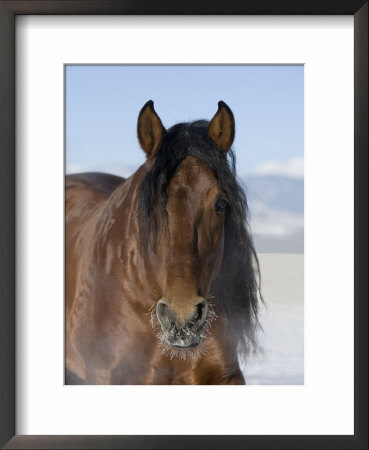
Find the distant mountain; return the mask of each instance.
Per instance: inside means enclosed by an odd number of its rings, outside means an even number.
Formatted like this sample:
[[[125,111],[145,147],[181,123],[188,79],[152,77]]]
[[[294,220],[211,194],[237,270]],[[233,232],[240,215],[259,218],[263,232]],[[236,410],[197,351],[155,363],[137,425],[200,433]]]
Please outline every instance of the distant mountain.
[[[304,249],[304,180],[282,176],[262,175],[251,175],[241,178],[246,190],[251,219],[251,229],[257,251],[263,253],[303,253]]]
[[[260,209],[261,204],[265,208],[271,208],[277,210],[295,213],[303,214],[304,210],[304,180],[280,176],[261,176],[252,175],[241,178],[245,185],[249,204],[251,211],[256,208]]]

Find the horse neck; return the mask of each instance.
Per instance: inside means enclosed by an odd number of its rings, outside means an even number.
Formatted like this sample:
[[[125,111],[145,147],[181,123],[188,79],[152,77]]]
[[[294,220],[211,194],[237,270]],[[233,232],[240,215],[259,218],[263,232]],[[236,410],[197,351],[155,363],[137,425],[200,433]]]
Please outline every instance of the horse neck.
[[[138,225],[137,220],[138,206],[139,188],[146,171],[145,166],[141,166],[133,175],[121,183],[116,188],[108,198],[101,212],[100,219],[98,222],[96,232],[101,238],[102,244],[106,244],[110,241],[110,245],[117,245],[121,244],[120,240],[127,238],[134,239],[138,234]]]
[[[99,257],[106,273],[114,275],[114,270],[124,272],[118,275],[134,281],[132,283],[136,290],[142,291],[148,289],[152,291],[157,289],[147,256],[140,251],[138,214],[139,192],[141,183],[147,171],[146,165],[143,165],[130,177],[118,186],[109,197],[102,211],[96,232],[99,237],[99,243],[95,254]]]

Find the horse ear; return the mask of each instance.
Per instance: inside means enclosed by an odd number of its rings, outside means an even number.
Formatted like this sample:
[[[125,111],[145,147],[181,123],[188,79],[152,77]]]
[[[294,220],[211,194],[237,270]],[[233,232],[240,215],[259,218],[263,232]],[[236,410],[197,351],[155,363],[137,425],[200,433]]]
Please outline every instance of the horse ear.
[[[139,114],[137,127],[137,131],[139,142],[142,148],[146,153],[148,158],[154,155],[161,140],[166,131],[165,130],[159,117],[156,113],[153,106],[154,104],[152,100],[149,100],[142,108]]]
[[[223,101],[218,101],[218,109],[216,113],[210,122],[208,128],[208,135],[222,152],[226,153],[230,148],[233,142],[235,134],[235,125],[234,118],[233,114],[231,110]]]

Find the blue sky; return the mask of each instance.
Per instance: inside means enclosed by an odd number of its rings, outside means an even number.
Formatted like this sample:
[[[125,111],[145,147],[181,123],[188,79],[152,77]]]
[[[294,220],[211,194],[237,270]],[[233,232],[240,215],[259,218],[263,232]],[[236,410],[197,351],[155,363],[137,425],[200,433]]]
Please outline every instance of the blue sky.
[[[125,174],[133,171],[146,160],[136,138],[136,126],[138,113],[145,102],[152,99],[165,127],[169,127],[175,123],[200,119],[210,119],[216,113],[218,100],[224,100],[232,110],[236,121],[236,135],[234,146],[237,158],[238,173],[242,176],[252,173],[284,174],[299,177],[303,175],[304,133],[304,77],[303,66],[246,66],[235,65],[185,66],[135,65],[105,66],[84,66],[66,66],[66,153],[67,173],[94,170]]]

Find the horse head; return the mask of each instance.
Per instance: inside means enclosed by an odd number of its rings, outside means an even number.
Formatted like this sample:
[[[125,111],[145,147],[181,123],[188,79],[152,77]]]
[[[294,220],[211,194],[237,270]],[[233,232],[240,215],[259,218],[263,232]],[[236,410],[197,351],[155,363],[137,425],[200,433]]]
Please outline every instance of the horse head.
[[[199,121],[188,124],[178,124],[166,130],[154,109],[153,102],[149,101],[144,106],[139,115],[137,128],[140,145],[146,153],[148,171],[142,184],[140,195],[140,215],[142,244],[146,251],[151,250],[153,266],[162,297],[156,303],[155,312],[161,341],[172,348],[187,349],[197,347],[204,337],[211,321],[215,315],[211,301],[213,283],[220,272],[224,256],[225,224],[234,202],[234,195],[229,180],[234,179],[227,162],[227,153],[231,147],[235,133],[234,116],[225,102],[219,102],[218,110],[210,122]]]

